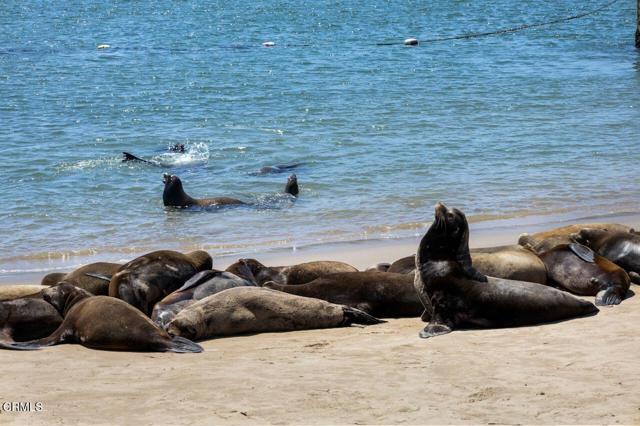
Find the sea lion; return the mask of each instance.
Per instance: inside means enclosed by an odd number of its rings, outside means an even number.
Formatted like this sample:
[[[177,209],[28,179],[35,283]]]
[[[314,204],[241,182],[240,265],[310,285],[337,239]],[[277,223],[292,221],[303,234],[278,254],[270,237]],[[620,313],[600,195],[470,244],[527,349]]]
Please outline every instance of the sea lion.
[[[528,248],[536,253],[540,253],[549,250],[558,245],[567,244],[572,243],[571,234],[578,233],[581,229],[588,228],[599,229],[620,232],[631,233],[635,232],[634,229],[625,225],[609,223],[588,223],[586,224],[575,224],[557,228],[542,232],[531,234],[525,233],[521,234],[518,240],[518,244]]]
[[[242,286],[255,286],[255,284],[232,273],[214,270],[207,270],[198,273],[188,280],[184,285],[156,303],[150,319],[162,327],[166,326],[175,316],[179,311],[192,304],[211,295],[227,289]]]
[[[0,341],[7,343],[18,341],[27,341],[42,338],[48,336],[57,329],[63,320],[61,315],[55,307],[41,297],[42,286],[40,292],[36,295],[32,295],[25,297],[0,302]]]
[[[624,270],[612,262],[601,256],[596,254],[589,248],[577,243],[572,243],[557,246],[550,250],[539,254],[540,259],[544,262],[550,279],[564,289],[574,294],[585,296],[596,296],[595,305],[617,305],[624,299],[630,285],[630,278]]]
[[[277,283],[291,285],[308,283],[316,279],[330,274],[342,272],[358,272],[356,268],[346,263],[335,261],[315,261],[298,264],[290,266],[283,266],[267,267],[255,259],[240,259],[225,270],[255,283],[260,286],[269,281],[273,281]]]
[[[43,290],[43,287],[39,285],[0,285],[0,301],[5,301],[12,300],[33,295],[37,294]]]
[[[420,333],[420,337],[426,338],[448,333],[458,327],[507,327],[537,324],[596,313],[599,309],[591,303],[554,288],[535,283],[486,277],[474,270],[468,246],[469,230],[465,215],[457,209],[449,209],[439,202],[435,207],[435,220],[421,241],[416,256],[415,288],[424,304],[429,323]]]
[[[65,282],[86,290],[95,295],[108,295],[109,283],[112,277],[122,265],[117,263],[99,262],[85,265],[67,274],[53,273],[46,275],[42,280],[41,285],[52,286],[61,282]]]
[[[89,348],[105,350],[159,352],[202,352],[202,347],[184,338],[170,336],[151,321],[138,310],[121,300],[106,296],[92,296],[83,290],[68,284],[62,284],[50,290],[57,290],[54,299],[64,307],[64,319],[57,329],[49,336],[41,339],[24,342],[1,343],[0,348],[30,350],[63,343],[78,343]]]
[[[287,185],[286,183],[285,189],[285,193],[287,193],[293,196],[293,197],[297,197],[299,193],[299,190],[297,178],[296,174],[291,174],[288,178]]]
[[[297,296],[269,289],[254,287],[237,287],[222,291],[197,302],[179,312],[167,327],[168,334],[185,337],[192,340],[199,340],[222,336],[229,336],[250,333],[273,332],[340,327],[355,324],[369,325],[384,322],[354,308],[329,303],[321,300]]]
[[[171,152],[185,153],[185,145],[181,143],[176,143],[174,144],[169,146],[168,150]]]
[[[509,245],[487,248],[478,248],[470,250],[471,259],[475,269],[483,275],[512,280],[534,282],[542,284],[547,284],[547,272],[544,263],[533,252],[518,245]],[[415,255],[396,260],[389,268],[388,272],[415,274]]]
[[[415,291],[413,284],[414,278],[406,274],[369,271],[371,272],[348,272],[331,274],[314,280],[305,284],[291,285],[278,284],[274,282],[267,282],[264,287],[273,289],[300,296],[311,297],[338,304],[354,307],[376,317],[419,317],[423,310],[422,304]]]
[[[281,165],[267,166],[263,167],[257,172],[250,172],[249,175],[261,175],[273,173],[283,173],[299,167],[301,163],[286,165]]]
[[[365,272],[377,271],[378,272],[388,272],[389,269],[391,265],[390,263],[383,262],[371,266],[366,269],[365,268]]]
[[[640,235],[635,233],[615,231],[605,231],[600,229],[588,228],[580,230],[577,234],[572,234],[572,238],[576,241],[590,247],[600,255],[604,257],[626,270],[633,283],[640,284]]]
[[[183,285],[187,280],[200,271],[211,269],[212,265],[211,255],[203,251],[197,251],[186,254],[168,250],[160,250],[143,255],[123,265],[113,277],[109,285],[109,296],[120,298],[148,315],[151,314],[154,304]]]
[[[246,205],[247,203],[237,199],[226,197],[222,197],[198,199],[193,198],[184,192],[181,179],[177,176],[166,173],[163,176],[164,187],[163,196],[163,202],[165,206],[184,208],[195,206],[205,207],[212,206],[239,205]]]

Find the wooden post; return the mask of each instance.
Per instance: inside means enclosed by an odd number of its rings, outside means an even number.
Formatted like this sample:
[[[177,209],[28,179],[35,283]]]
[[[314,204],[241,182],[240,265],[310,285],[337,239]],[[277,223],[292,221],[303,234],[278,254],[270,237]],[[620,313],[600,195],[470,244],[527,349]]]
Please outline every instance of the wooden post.
[[[636,48],[640,48],[640,0],[637,0],[637,27],[635,35],[635,44]]]

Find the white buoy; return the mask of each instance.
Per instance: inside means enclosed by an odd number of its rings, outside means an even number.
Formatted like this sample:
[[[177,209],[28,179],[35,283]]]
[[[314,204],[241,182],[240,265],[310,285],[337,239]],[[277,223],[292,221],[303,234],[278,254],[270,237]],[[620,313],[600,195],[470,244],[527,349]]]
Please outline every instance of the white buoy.
[[[275,42],[269,41],[265,42],[263,42],[262,45],[264,47],[274,47],[276,45]]]
[[[415,46],[419,44],[418,40],[415,38],[409,38],[404,40],[404,45],[411,46]]]
[[[97,49],[107,49],[111,47],[109,44],[101,44],[97,46]]]

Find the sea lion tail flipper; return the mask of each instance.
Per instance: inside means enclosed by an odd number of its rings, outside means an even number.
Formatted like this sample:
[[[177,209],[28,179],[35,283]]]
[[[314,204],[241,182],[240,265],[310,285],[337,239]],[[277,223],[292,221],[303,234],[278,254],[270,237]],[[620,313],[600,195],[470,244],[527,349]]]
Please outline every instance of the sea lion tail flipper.
[[[453,331],[450,327],[444,324],[440,323],[430,322],[419,334],[420,338],[428,338],[437,336],[447,334]]]
[[[640,274],[637,274],[639,273],[633,271],[629,271],[628,274],[629,277],[632,283],[636,284],[640,284]]]
[[[346,306],[344,306],[343,309],[344,317],[341,325],[348,326],[353,324],[372,325],[381,323],[385,323],[386,321],[379,319],[368,314],[358,309]]]
[[[586,262],[591,263],[595,263],[595,253],[590,248],[578,243],[572,243],[568,245],[572,252]]]
[[[95,278],[103,280],[109,282],[111,281],[112,276],[95,273],[87,272],[89,273],[84,273],[84,275]]]
[[[64,341],[64,333],[61,333],[58,328],[54,333],[47,337],[35,340],[20,342],[12,341],[14,342],[0,342],[0,349],[21,350],[37,350],[43,347],[51,346],[55,345]]]
[[[148,161],[143,159],[136,156],[132,154],[127,152],[123,152],[123,156],[124,156],[122,161],[124,162],[133,161],[138,161],[146,163],[151,163]]]
[[[596,294],[595,301],[595,306],[612,305],[619,305],[622,301],[622,297],[616,293],[615,288],[611,287],[600,291]]]
[[[196,343],[188,339],[178,336],[172,336],[172,340],[171,344],[167,349],[168,352],[183,353],[199,353],[203,351],[202,347]]]

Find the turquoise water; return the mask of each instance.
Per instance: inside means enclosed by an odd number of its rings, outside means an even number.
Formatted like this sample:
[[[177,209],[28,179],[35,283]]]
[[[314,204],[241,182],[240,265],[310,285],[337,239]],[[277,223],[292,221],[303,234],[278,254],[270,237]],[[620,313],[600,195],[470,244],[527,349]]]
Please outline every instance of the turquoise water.
[[[161,248],[205,248],[213,254],[369,238],[401,237],[421,232],[436,200],[462,208],[472,220],[574,211],[578,215],[640,210],[637,169],[640,152],[640,54],[633,46],[636,1],[620,1],[601,13],[562,24],[499,36],[404,47],[401,40],[408,37],[428,38],[491,30],[553,19],[599,7],[603,1],[382,1],[212,2],[206,5],[190,2],[49,2],[8,0],[0,5],[0,150],[2,160],[0,275],[74,265],[75,259],[126,259],[131,253]],[[162,205],[163,172],[180,175],[187,192],[194,196],[231,196],[258,203],[258,207],[199,212],[166,210]],[[250,176],[264,165],[297,163],[301,194],[296,203],[278,196],[288,175]],[[159,166],[120,162],[121,150],[163,163]],[[187,154],[166,154],[167,145],[185,143]],[[260,47],[265,40],[277,43],[275,48]]]

